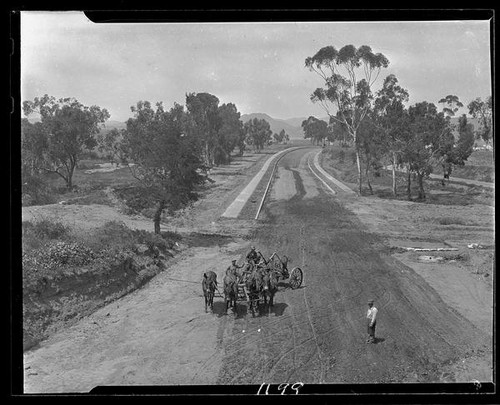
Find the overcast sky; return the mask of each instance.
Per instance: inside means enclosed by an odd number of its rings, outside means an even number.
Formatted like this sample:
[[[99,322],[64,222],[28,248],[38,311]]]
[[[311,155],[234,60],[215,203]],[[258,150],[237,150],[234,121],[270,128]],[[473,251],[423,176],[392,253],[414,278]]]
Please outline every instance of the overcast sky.
[[[339,49],[346,44],[369,45],[374,52],[386,55],[390,62],[390,66],[382,71],[373,89],[379,90],[385,76],[395,74],[402,86],[410,91],[410,105],[424,100],[437,104],[439,99],[449,94],[457,95],[465,105],[476,97],[485,98],[491,94],[490,38],[489,21],[424,22],[324,22],[253,23],[95,24],[78,12],[21,12],[21,97],[23,101],[47,94],[57,97],[73,97],[85,105],[97,105],[108,110],[112,120],[124,121],[132,116],[129,108],[140,100],[161,101],[168,110],[175,102],[184,105],[186,92],[208,92],[218,97],[221,103],[234,103],[242,114],[262,112],[281,119],[313,115],[319,117],[326,116],[323,109],[310,101],[310,94],[323,84],[319,76],[305,68],[304,61],[324,46],[332,45]]]

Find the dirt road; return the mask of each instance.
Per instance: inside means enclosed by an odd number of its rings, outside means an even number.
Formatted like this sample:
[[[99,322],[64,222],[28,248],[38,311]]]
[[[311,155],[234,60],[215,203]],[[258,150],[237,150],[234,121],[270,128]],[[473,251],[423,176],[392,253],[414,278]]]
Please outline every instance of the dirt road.
[[[338,192],[334,197],[310,171],[308,163],[317,149],[303,149],[288,153],[280,162],[275,181],[258,225],[249,218],[216,220],[230,200],[213,199],[205,228],[228,235],[205,246],[190,250],[175,259],[168,271],[159,275],[143,288],[105,307],[72,327],[53,336],[35,350],[25,353],[25,392],[80,392],[89,390],[96,385],[249,384],[296,382],[304,383],[453,381],[461,378],[452,365],[477,353],[491,353],[491,335],[486,324],[475,324],[415,271],[392,256],[384,239],[374,231],[373,223],[359,221],[368,208],[353,197]],[[242,257],[250,244],[254,244],[267,256],[275,250],[292,258],[289,267],[300,266],[305,272],[303,287],[292,291],[285,282],[281,283],[272,312],[253,318],[243,303],[238,306],[236,314],[223,315],[222,299],[217,297],[213,314],[204,312],[199,281],[203,270],[214,269],[221,281],[224,268],[219,264]],[[373,298],[379,311],[376,344],[366,344],[366,300]],[[482,381],[491,380],[489,357],[481,356],[483,374],[476,377]],[[485,293],[478,284],[478,294]],[[236,183],[225,185],[229,190]]]
[[[390,256],[389,251],[381,238],[374,234],[353,214],[343,207],[342,200],[351,197],[338,192],[335,199],[310,175],[305,164],[308,154],[299,151],[288,154],[281,162],[281,175],[274,189],[274,199],[266,208],[267,223],[257,232],[254,243],[267,251],[276,250],[295,259],[291,266],[301,266],[306,274],[304,288],[293,291],[285,289],[276,297],[277,308],[273,316],[250,319],[243,316],[235,320],[233,331],[237,344],[231,342],[226,345],[222,371],[218,379],[219,383],[295,382],[320,383],[349,382],[442,381],[442,364],[451,363],[474,350],[488,350],[490,343],[489,337],[445,302],[416,272]],[[378,344],[366,345],[365,315],[368,298],[373,298],[379,310]],[[296,192],[293,196],[279,190],[290,190],[279,182],[293,179]]]

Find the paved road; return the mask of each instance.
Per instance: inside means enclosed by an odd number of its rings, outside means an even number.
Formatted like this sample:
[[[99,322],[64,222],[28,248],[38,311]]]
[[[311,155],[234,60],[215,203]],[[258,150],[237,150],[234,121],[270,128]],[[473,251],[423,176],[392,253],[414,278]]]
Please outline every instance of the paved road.
[[[317,150],[298,150],[288,154],[281,160],[271,196],[262,214],[265,222],[252,242],[268,256],[275,250],[292,258],[291,267],[300,266],[306,275],[303,288],[291,291],[284,282],[275,299],[276,304],[271,314],[253,318],[247,313],[245,304],[240,306],[230,333],[220,337],[224,353],[218,384],[294,383],[298,381],[308,383],[417,381],[440,381],[442,364],[453,361],[470,350],[486,347],[487,337],[467,320],[445,304],[434,290],[412,270],[390,257],[380,239],[366,232],[357,218],[342,206],[342,198],[357,198],[338,189],[334,196],[317,177],[312,174],[309,165]],[[373,298],[379,310],[378,343],[373,345],[366,344],[365,314],[368,298]]]

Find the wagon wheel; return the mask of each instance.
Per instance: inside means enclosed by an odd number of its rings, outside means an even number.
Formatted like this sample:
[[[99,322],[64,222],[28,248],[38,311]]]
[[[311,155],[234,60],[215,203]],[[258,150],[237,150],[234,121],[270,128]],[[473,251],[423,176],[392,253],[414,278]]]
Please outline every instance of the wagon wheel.
[[[302,270],[298,267],[294,267],[290,273],[289,283],[292,289],[296,289],[300,287],[302,283],[303,279],[303,274]]]

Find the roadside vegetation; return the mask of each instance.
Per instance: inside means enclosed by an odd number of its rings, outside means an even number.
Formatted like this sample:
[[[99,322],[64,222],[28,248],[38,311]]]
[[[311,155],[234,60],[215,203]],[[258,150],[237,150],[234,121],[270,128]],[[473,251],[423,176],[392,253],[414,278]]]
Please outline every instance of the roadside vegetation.
[[[233,103],[220,104],[217,96],[207,93],[188,93],[186,97],[185,106],[175,103],[168,111],[160,101],[153,106],[149,101],[138,101],[131,109],[133,116],[126,123],[126,128],[106,130],[105,124],[109,117],[107,109],[96,106],[84,106],[73,98],[57,98],[47,95],[24,101],[23,108],[21,153],[22,163],[22,202],[23,206],[50,204],[56,202],[55,194],[67,193],[68,199],[95,191],[95,198],[102,203],[106,201],[101,191],[108,186],[128,186],[134,182],[138,190],[148,190],[143,196],[156,211],[153,220],[158,234],[158,219],[165,210],[171,212],[179,209],[196,200],[204,184],[210,181],[209,174],[211,169],[217,166],[230,163],[235,154],[240,156],[249,148],[259,152],[273,143],[287,142],[289,138],[285,132],[273,135],[266,120],[256,118],[246,125],[239,119],[241,115]],[[116,171],[112,178],[102,176],[102,182],[94,179],[90,187],[81,169],[90,169],[99,162],[120,165],[125,168]]]
[[[476,186],[465,183],[446,182],[444,186],[441,179],[428,177],[426,181],[427,194],[425,199],[419,199],[419,190],[420,186],[416,180],[411,182],[410,196],[412,201],[428,204],[457,205],[468,205],[475,204],[494,205],[494,189],[480,186]],[[321,165],[336,178],[355,187],[357,179],[355,153],[354,147],[345,147],[340,144],[335,144],[324,148],[320,158]],[[366,185],[362,189],[362,195],[371,195],[385,199],[391,199],[408,200],[408,173],[396,171],[396,195],[393,191],[393,175],[392,170],[385,168],[382,163],[373,169],[370,178],[371,191]],[[465,172],[469,174],[469,179],[485,181],[484,171],[493,175],[492,151],[473,151],[471,161],[463,166]],[[471,163],[481,163],[478,167]],[[414,175],[412,172],[412,181]]]
[[[476,119],[479,124],[477,129],[470,124],[466,115],[462,113],[456,124],[452,120],[464,105],[456,95],[447,95],[438,101],[441,111],[433,102],[424,101],[408,106],[409,92],[401,85],[394,74],[386,76],[379,91],[374,91],[376,82],[382,70],[388,67],[390,62],[382,53],[374,53],[367,44],[357,48],[352,45],[346,45],[338,50],[333,46],[325,46],[312,56],[305,59],[305,66],[320,77],[324,86],[316,89],[311,95],[311,100],[320,105],[329,116],[329,126],[321,125],[313,116],[303,122],[304,137],[317,144],[336,140],[349,149],[348,153],[356,165],[358,194],[363,195],[365,183],[370,194],[374,194],[372,179],[379,174],[382,167],[390,166],[392,171],[392,194],[396,197],[403,192],[410,201],[415,191],[419,201],[427,199],[425,184],[431,173],[443,173],[443,182],[455,172],[468,176],[475,176],[481,173],[481,179],[492,179],[491,172],[483,166],[474,170],[460,170],[471,155],[476,141],[480,141],[489,146],[494,137],[492,129],[492,102],[489,96],[484,102],[480,97],[470,101],[467,106],[470,117]],[[406,189],[399,187],[400,168],[406,171]],[[419,187],[414,187],[415,181]]]
[[[23,278],[23,337],[24,349],[28,349],[62,326],[65,326],[139,287],[161,271],[164,267],[165,260],[173,256],[178,248],[179,235],[169,232],[158,234],[141,230],[132,230],[121,222],[111,221],[104,224],[100,227],[87,232],[77,231],[53,218],[40,218],[35,221],[23,223],[22,256]]]

